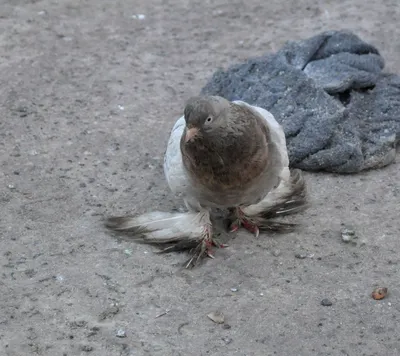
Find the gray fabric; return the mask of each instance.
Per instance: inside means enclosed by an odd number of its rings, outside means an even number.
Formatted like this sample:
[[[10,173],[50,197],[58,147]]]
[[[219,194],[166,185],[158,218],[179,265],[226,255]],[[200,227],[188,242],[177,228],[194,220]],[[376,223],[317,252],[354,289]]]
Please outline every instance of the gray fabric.
[[[269,110],[283,127],[286,135],[291,166],[305,170],[316,171],[321,170],[344,173],[353,173],[366,169],[382,167],[393,162],[400,135],[400,76],[383,73],[384,61],[375,47],[364,42],[352,33],[339,31],[329,31],[302,41],[288,43],[277,53],[251,59],[245,63],[232,66],[225,71],[219,69],[202,90],[202,94],[219,95],[231,100],[242,100]]]

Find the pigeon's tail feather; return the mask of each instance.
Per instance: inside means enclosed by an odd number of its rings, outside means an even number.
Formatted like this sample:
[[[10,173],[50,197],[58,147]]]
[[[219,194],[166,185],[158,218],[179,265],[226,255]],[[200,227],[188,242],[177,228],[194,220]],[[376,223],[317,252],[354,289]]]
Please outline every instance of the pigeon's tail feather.
[[[254,220],[261,230],[279,231],[284,232],[292,230],[297,226],[297,224],[278,221],[272,219],[294,214],[305,210],[308,206],[306,184],[301,171],[297,169],[291,170],[288,179],[283,179],[278,187],[267,195],[263,200],[256,204],[243,208],[243,213],[247,216]]]
[[[177,242],[185,240],[190,240],[199,241],[203,233],[204,226],[202,222],[201,214],[195,213],[179,213],[157,212],[151,212],[136,216],[114,217],[107,218],[105,225],[109,228],[116,231],[128,233],[139,238],[148,243],[168,243]]]

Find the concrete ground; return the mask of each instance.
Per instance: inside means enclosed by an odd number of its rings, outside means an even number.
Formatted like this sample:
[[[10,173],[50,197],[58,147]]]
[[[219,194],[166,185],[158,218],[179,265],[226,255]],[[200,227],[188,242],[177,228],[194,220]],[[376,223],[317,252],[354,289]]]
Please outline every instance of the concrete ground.
[[[312,208],[295,218],[302,226],[297,232],[281,236],[262,235],[257,239],[243,231],[231,237],[230,248],[218,251],[214,260],[208,259],[194,271],[180,268],[187,254],[157,255],[154,247],[116,239],[102,227],[103,216],[177,207],[183,203],[172,198],[163,176],[162,160],[170,128],[182,112],[184,99],[198,93],[216,68],[279,49],[285,41],[305,38],[329,29],[349,29],[378,47],[387,62],[387,70],[400,73],[400,6],[397,0],[367,1],[255,0],[193,0],[113,0],[3,0],[0,5],[0,211],[0,355],[67,355],[123,356],[138,355],[233,355],[248,356],[289,355],[398,355],[400,351],[399,321],[400,317],[399,257],[400,243],[400,164],[358,175],[305,174],[310,186]],[[339,232],[350,225],[358,235],[357,244],[343,242]],[[375,286],[387,286],[390,294],[379,302],[370,297]],[[206,315],[215,310],[225,314],[225,324],[214,324]],[[333,305],[320,305],[327,298]]]

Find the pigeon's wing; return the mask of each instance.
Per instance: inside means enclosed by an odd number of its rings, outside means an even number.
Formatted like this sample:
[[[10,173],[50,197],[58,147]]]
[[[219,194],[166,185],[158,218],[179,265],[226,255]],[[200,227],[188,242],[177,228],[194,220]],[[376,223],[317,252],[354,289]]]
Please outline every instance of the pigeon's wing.
[[[233,103],[250,108],[254,112],[258,113],[262,117],[263,117],[266,122],[271,134],[271,139],[275,145],[276,145],[281,156],[282,162],[283,167],[289,167],[289,160],[287,150],[285,134],[282,127],[276,120],[272,114],[268,111],[260,107],[254,106],[246,103],[242,101],[234,101]]]
[[[180,143],[181,137],[185,127],[185,121],[182,115],[176,122],[172,129],[169,139],[167,147],[164,158],[164,173],[169,186],[172,192],[177,195],[184,197],[188,194],[189,190],[189,179],[183,165],[181,152],[180,147]]]
[[[276,188],[269,192],[259,203],[248,206],[243,209],[244,213],[259,221],[260,225],[267,229],[275,229],[284,231],[294,226],[290,224],[270,222],[269,219],[298,212],[305,209],[308,205],[307,199],[306,184],[302,174],[300,170],[290,170],[285,135],[282,126],[277,122],[272,114],[266,110],[257,106],[253,106],[240,101],[234,102],[240,105],[246,106],[256,112],[265,119],[270,130],[271,135],[271,139],[280,157],[276,160],[280,162],[279,184]]]

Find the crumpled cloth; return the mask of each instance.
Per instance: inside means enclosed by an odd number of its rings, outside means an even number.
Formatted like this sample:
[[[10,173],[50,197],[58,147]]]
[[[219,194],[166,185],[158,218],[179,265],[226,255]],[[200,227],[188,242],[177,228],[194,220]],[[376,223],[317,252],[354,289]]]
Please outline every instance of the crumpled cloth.
[[[400,137],[400,75],[382,73],[384,60],[375,47],[363,41],[353,33],[342,31],[328,31],[302,41],[289,42],[275,54],[268,54],[231,67],[226,70],[218,70],[202,90],[202,94],[222,96],[230,100],[240,100],[266,109],[271,112],[283,127],[286,137],[291,167],[312,171],[326,171],[342,173],[353,173],[368,169],[383,167],[395,161],[396,147]]]

